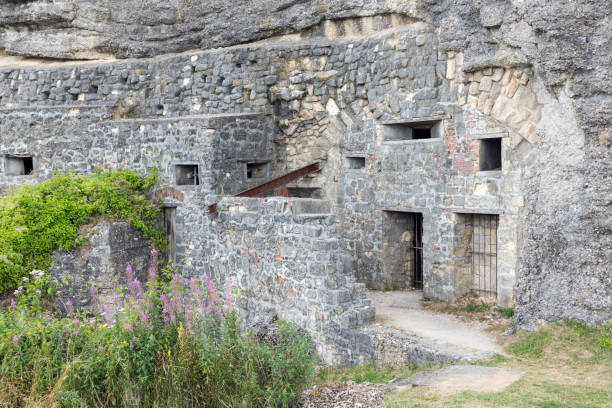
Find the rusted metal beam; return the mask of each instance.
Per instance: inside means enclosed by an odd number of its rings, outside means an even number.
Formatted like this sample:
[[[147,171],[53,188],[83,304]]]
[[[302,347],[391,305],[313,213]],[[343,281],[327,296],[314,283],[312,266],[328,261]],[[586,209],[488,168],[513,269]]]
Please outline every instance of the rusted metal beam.
[[[285,184],[320,170],[320,162],[317,162],[293,171],[264,183],[236,194],[235,197],[255,197],[273,190]]]
[[[256,197],[260,195],[271,191],[277,188],[295,180],[306,176],[315,172],[320,171],[320,162],[316,162],[309,165],[293,171],[264,183],[236,194],[234,197]],[[209,206],[209,213],[214,214],[217,212],[216,203]]]

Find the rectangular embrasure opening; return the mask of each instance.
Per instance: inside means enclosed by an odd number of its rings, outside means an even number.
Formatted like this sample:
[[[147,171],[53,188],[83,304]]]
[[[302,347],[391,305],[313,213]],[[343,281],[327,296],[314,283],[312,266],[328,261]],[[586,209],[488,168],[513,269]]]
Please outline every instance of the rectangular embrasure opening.
[[[321,188],[305,187],[287,187],[287,193],[288,197],[300,198],[304,198],[321,199],[322,195],[321,194]]]
[[[365,167],[365,157],[353,156],[349,156],[345,157],[345,168],[350,169],[364,169]]]
[[[34,168],[33,164],[33,157],[24,155],[23,156],[11,155],[5,155],[5,174],[13,176],[24,175],[29,175],[33,172]]]
[[[178,185],[199,185],[199,170],[198,165],[194,164],[183,164],[181,165],[176,165],[175,169],[176,183]]]
[[[383,137],[383,141],[396,141],[419,140],[441,138],[443,129],[441,120],[430,120],[432,121],[411,122],[387,124],[382,125]]]
[[[479,164],[479,171],[494,171],[502,169],[502,139],[499,138],[480,139]]]
[[[267,162],[248,162],[244,165],[246,165],[246,179],[264,179],[268,177],[268,173],[269,163]]]

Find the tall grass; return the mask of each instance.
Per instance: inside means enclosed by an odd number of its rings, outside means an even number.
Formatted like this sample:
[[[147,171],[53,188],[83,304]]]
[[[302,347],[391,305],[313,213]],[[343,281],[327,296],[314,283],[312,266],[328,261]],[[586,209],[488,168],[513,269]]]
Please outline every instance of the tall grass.
[[[292,325],[281,321],[275,346],[260,343],[253,335],[242,333],[239,316],[233,307],[233,295],[229,281],[221,291],[217,289],[208,277],[187,281],[177,274],[170,274],[167,280],[157,279],[155,273],[150,274],[150,282],[143,284],[135,279],[127,268],[129,291],[118,291],[115,307],[103,307],[102,316],[85,315],[73,311],[65,318],[54,317],[30,306],[41,286],[45,285],[44,273],[36,271],[28,285],[28,296],[23,296],[19,304],[13,304],[8,312],[0,314],[0,406],[77,407],[277,407],[290,405],[312,378],[315,356],[307,336],[299,333]],[[91,288],[95,303],[95,288]]]

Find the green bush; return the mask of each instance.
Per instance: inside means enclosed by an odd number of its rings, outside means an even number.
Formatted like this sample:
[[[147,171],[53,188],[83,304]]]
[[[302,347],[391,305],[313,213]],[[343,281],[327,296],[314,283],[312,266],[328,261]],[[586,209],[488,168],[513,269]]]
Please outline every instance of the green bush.
[[[155,227],[155,219],[159,208],[145,198],[144,193],[151,190],[156,181],[156,171],[146,177],[131,171],[100,171],[89,176],[70,174],[58,174],[39,184],[19,187],[9,195],[0,197],[0,293],[18,286],[21,278],[26,276],[29,271],[37,269],[46,270],[52,263],[51,252],[57,248],[66,250],[76,247],[81,241],[78,232],[79,227],[91,221],[95,217],[103,217],[129,220],[130,224],[146,236],[155,239],[157,245],[161,245],[162,237]]]
[[[70,312],[68,318],[57,318],[46,315],[32,305],[38,290],[46,286],[45,273],[33,270],[24,290],[35,295],[24,296],[5,313],[0,313],[0,406],[123,407],[288,407],[313,377],[315,357],[309,337],[301,334],[290,324],[280,321],[276,345],[261,344],[252,334],[243,334],[237,312],[232,308],[233,300],[230,280],[220,292],[208,277],[186,283],[180,275],[172,274],[162,281],[156,278],[156,262],[151,262],[149,282],[145,286],[134,278],[131,269],[127,268],[129,291],[118,290],[116,304],[112,310],[105,306],[101,317]]]

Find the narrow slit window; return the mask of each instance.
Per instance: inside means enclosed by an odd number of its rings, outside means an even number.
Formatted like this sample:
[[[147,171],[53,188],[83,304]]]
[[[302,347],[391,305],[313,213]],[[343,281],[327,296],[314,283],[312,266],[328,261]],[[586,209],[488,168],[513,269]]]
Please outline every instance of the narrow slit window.
[[[480,171],[494,171],[502,169],[502,138],[492,138],[490,139],[481,139],[480,142],[479,162],[480,166],[479,167]]]
[[[255,162],[246,163],[246,179],[263,179],[267,177],[268,173],[268,163],[266,162],[261,163]]]
[[[5,158],[5,171],[6,175],[18,176],[21,175],[28,175],[32,174],[34,169],[33,156],[23,156],[7,155]]]
[[[345,160],[345,167],[348,169],[364,169],[365,167],[365,157],[346,157]]]
[[[198,165],[192,164],[186,165],[176,165],[175,172],[177,185],[199,185],[199,170]]]

